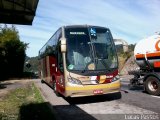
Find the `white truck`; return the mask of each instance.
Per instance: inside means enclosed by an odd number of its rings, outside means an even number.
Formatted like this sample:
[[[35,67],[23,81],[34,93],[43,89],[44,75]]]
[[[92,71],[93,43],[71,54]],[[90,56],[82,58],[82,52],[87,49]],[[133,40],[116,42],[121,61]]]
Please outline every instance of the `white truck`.
[[[130,70],[129,74],[134,75],[134,78],[130,80],[130,88],[134,86],[135,85],[144,85],[144,90],[148,93],[152,95],[160,95],[160,34],[157,34],[141,40],[136,44],[134,51],[134,55],[136,62],[140,69],[139,70],[131,71]]]

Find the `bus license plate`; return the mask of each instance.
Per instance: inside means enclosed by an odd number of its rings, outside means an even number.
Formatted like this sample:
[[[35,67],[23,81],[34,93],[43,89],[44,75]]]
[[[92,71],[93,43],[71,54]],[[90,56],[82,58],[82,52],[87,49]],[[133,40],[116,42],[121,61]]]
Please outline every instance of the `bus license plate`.
[[[93,93],[96,94],[103,94],[103,90],[94,90]]]

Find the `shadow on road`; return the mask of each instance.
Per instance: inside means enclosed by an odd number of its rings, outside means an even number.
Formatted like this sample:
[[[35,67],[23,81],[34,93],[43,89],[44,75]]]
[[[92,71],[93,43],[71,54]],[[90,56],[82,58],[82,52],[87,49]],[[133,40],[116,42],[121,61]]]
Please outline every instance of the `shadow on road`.
[[[71,104],[69,105],[57,105],[52,107],[56,110],[57,117],[58,116],[60,117],[59,120],[97,120],[96,118],[91,115],[87,113],[83,110],[77,106],[77,104],[81,104],[94,103],[108,101],[116,100],[121,98],[121,93],[113,93],[115,94],[111,94],[96,96],[81,97],[71,98],[63,98],[69,103]]]
[[[20,108],[19,117],[18,115],[18,120],[96,120],[96,119],[78,107],[74,105],[60,105],[52,106],[50,103],[46,102],[44,103],[39,103],[37,104],[33,103],[21,106]],[[48,107],[50,108],[54,108],[52,109],[48,109]]]
[[[129,89],[131,90],[135,91],[133,90],[138,90],[143,91],[144,89],[144,87],[142,86],[134,86],[131,88]]]
[[[81,104],[94,103],[101,102],[110,101],[114,100],[121,99],[121,93],[119,92],[117,93],[115,93],[103,95],[93,96],[81,97],[69,98],[71,97],[65,98],[64,98],[67,102],[73,105],[76,104]]]
[[[57,115],[56,119],[59,120],[97,120],[97,119],[93,117],[93,116],[87,113],[83,110],[75,105],[55,105],[57,106],[53,106],[53,110],[54,108],[56,112],[55,113],[56,117]]]
[[[18,115],[18,120],[55,120],[55,117],[50,108],[49,110],[48,107],[51,106],[50,103],[46,102],[42,103],[34,103],[23,105],[20,107],[19,116]]]
[[[143,85],[139,85],[129,86],[129,82],[128,84],[123,84],[123,82],[121,88],[126,90],[137,91],[143,91],[144,90],[144,86]]]

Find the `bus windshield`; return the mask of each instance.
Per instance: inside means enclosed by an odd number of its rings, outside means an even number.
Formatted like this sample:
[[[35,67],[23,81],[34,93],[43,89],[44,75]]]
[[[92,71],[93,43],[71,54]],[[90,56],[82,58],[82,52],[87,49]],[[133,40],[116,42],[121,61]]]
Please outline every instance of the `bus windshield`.
[[[65,35],[66,35],[67,43],[67,56],[66,54],[67,62],[66,60],[68,70],[81,70],[79,71],[86,70],[107,70],[118,67],[118,63],[116,54],[115,47],[113,43],[113,38],[112,40],[111,34],[109,30],[105,28],[93,27],[85,28],[81,27],[83,28],[66,28]]]

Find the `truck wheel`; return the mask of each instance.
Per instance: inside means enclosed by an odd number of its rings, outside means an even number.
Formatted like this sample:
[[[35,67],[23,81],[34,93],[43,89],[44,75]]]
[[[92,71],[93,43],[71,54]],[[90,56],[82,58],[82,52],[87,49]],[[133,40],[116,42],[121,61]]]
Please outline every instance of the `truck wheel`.
[[[151,76],[147,78],[144,84],[144,85],[146,92],[147,92],[152,95],[160,95],[160,80],[158,78]]]
[[[56,95],[56,96],[60,97],[60,95],[57,90],[56,83],[55,79],[53,83],[53,88],[54,92]]]

